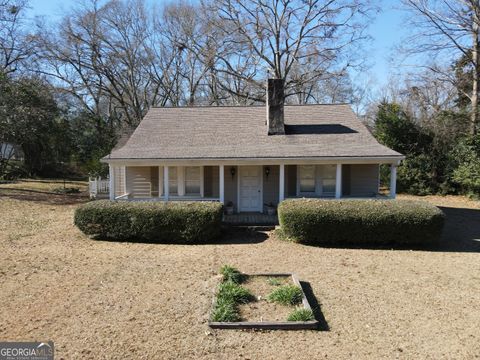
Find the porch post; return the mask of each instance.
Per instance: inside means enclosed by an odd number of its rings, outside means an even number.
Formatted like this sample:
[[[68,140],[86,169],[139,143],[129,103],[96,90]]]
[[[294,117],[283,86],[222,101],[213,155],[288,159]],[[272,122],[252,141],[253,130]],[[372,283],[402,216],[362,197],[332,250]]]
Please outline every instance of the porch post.
[[[109,199],[111,200],[115,200],[115,185],[114,172],[114,168],[110,163],[109,165]]]
[[[219,165],[219,193],[220,201],[223,205],[225,203],[224,188],[224,165]]]
[[[279,203],[283,201],[285,197],[285,166],[284,164],[280,164],[279,179]]]
[[[164,186],[164,200],[167,201],[169,200],[169,168],[168,166],[164,166],[164,182],[163,180]]]
[[[163,177],[164,167],[163,169],[160,165],[158,168],[159,184],[158,183],[159,189],[159,197],[163,196],[164,192],[164,181]]]
[[[183,166],[178,166],[177,169],[177,188],[178,196],[184,196],[185,194],[185,170]]]
[[[204,198],[204,166],[200,166],[200,194],[201,198]]]
[[[127,187],[126,170],[126,166],[123,166],[122,169],[123,185],[123,192],[122,196],[123,195],[127,194]]]
[[[336,169],[336,179],[335,194],[335,198],[339,199],[342,195],[342,164],[337,164]]]
[[[396,187],[397,169],[397,165],[393,164],[391,164],[390,169],[390,198],[395,199],[396,197]]]

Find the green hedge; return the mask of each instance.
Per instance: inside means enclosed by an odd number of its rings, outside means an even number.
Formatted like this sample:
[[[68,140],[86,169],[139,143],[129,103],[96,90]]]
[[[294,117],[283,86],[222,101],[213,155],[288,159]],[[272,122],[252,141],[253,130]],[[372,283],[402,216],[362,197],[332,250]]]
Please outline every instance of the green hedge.
[[[297,200],[286,200],[280,204],[278,210],[281,233],[286,238],[296,242],[308,244],[345,244],[349,245],[370,244],[385,245],[389,244],[404,245],[417,245],[436,242],[440,238],[445,218],[444,214],[439,208],[424,202],[396,200],[337,200],[299,199]]]
[[[77,208],[75,212],[74,223],[84,233],[101,239],[122,240],[136,240],[152,242],[166,242],[195,243],[209,241],[219,236],[223,211],[221,203],[211,202],[117,202],[106,200],[89,202]]]

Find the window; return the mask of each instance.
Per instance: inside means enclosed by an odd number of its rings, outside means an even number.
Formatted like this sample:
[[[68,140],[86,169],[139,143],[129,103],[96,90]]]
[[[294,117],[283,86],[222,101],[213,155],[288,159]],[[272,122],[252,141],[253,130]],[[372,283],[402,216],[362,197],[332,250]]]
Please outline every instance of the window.
[[[178,193],[177,171],[177,167],[169,167],[169,193],[173,195],[177,195]]]
[[[323,165],[325,166],[321,166],[322,182],[322,196],[334,196],[335,194],[336,182],[336,166],[334,165]]]
[[[300,193],[315,193],[315,167],[314,165],[311,165],[307,166],[300,166],[299,169],[299,189]]]
[[[334,179],[323,179],[322,184],[322,195],[327,196],[333,195],[335,194],[336,184],[336,180]]]
[[[200,167],[186,167],[185,170],[185,191],[186,195],[200,195]]]

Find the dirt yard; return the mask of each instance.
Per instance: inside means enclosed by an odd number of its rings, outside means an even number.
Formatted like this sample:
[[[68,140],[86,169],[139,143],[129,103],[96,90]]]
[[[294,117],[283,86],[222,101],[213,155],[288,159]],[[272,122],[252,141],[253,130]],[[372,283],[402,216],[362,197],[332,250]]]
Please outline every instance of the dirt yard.
[[[441,205],[448,215],[443,244],[437,248],[420,251],[396,250],[317,248],[283,242],[268,234],[230,233],[219,243],[191,246],[120,243],[89,240],[72,225],[73,210],[83,198],[49,194],[40,188],[30,191],[14,190],[12,185],[0,185],[0,340],[54,340],[57,359],[381,359],[480,359],[480,207],[478,203],[457,197],[431,197],[422,199]],[[276,331],[262,332],[208,329],[207,323],[216,273],[222,264],[231,264],[246,272],[296,272],[310,296],[314,295],[320,307],[317,316],[322,322],[322,331]]]

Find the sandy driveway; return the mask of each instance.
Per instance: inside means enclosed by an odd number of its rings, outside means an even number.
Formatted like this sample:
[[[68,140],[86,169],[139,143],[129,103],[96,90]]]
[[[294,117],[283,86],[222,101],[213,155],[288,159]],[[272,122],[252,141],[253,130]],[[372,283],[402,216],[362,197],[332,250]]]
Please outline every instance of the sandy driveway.
[[[54,340],[57,359],[342,359],[346,358],[459,359],[480,358],[480,241],[480,217],[480,210],[460,208],[447,209],[449,219],[444,245],[435,251],[382,250],[318,248],[286,243],[265,235],[230,234],[222,243],[192,246],[116,243],[88,240],[71,224],[74,206],[7,198],[0,193],[0,340]],[[300,279],[308,283],[320,305],[324,331],[266,332],[211,330],[206,325],[211,302],[214,277],[220,265],[231,264],[246,272],[296,272]],[[477,207],[476,203],[461,206]]]

